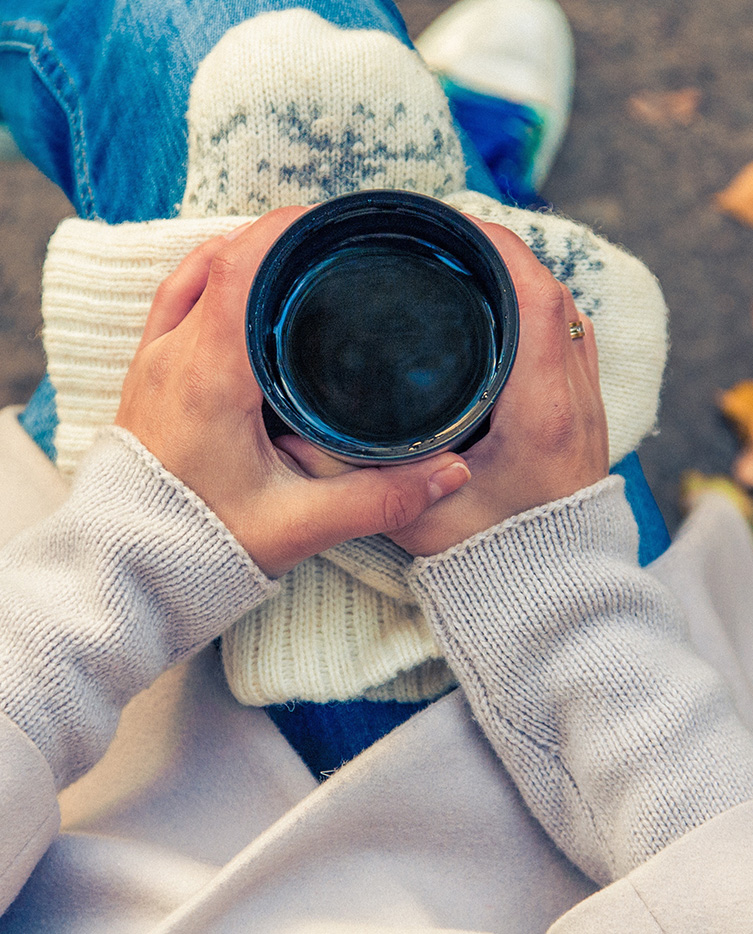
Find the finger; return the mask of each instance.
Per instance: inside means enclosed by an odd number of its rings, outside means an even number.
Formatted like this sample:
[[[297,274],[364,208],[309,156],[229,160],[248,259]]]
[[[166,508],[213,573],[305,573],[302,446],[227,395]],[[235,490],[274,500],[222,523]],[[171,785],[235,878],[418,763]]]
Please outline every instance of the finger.
[[[145,346],[175,328],[188,314],[201,296],[206,285],[212,261],[227,240],[225,236],[217,236],[205,242],[187,254],[178,266],[159,286],[152,303],[139,347]]]
[[[470,479],[470,472],[464,461],[456,455],[447,453],[417,463],[385,468],[363,468],[335,477],[309,482],[306,499],[302,499],[298,491],[292,490],[279,505],[283,517],[287,514],[290,518],[285,536],[287,555],[282,563],[291,566],[306,557],[353,538],[398,530],[414,521],[434,503],[459,489]]]
[[[470,220],[474,222],[488,238],[499,253],[507,267],[517,291],[525,293],[528,285],[532,285],[535,289],[553,277],[550,271],[540,262],[531,249],[522,239],[511,230],[499,224],[487,222],[481,222],[474,218],[469,216]]]
[[[572,295],[567,287],[561,284],[565,306],[565,314],[568,324],[579,321],[582,326],[584,333],[583,338],[570,338],[574,353],[574,359],[580,361],[585,368],[592,383],[598,383],[598,357],[593,324],[589,317],[579,312]]]
[[[589,358],[596,355],[596,349],[594,329],[592,321],[585,315],[578,311],[577,307],[572,303],[570,312],[568,312],[568,322],[577,322],[582,326],[583,336],[579,338],[570,337],[575,350],[581,351],[582,354]]]
[[[569,337],[563,288],[548,269],[540,262],[525,242],[510,230],[498,224],[482,223],[479,227],[499,253],[507,267],[514,284],[518,301],[520,324],[519,358],[532,360],[545,372],[555,373],[560,371],[563,365]]]
[[[276,438],[273,443],[279,449],[288,455],[306,475],[315,478],[335,477],[359,469],[355,465],[345,462],[333,457],[297,435],[283,435]]]
[[[596,343],[594,327],[591,319],[584,315],[581,315],[581,321],[583,325],[585,333],[583,343],[585,348],[586,366],[591,383],[595,387],[600,388],[598,349]]]
[[[571,341],[563,293],[558,282],[544,270],[546,275],[528,283],[523,295],[519,291],[520,327],[519,343],[515,363],[501,398],[503,404],[517,400],[520,394],[530,400],[533,394],[556,395],[561,393],[567,380],[568,356],[572,354]]]
[[[582,361],[588,359],[593,342],[593,331],[589,319],[580,313],[570,291],[564,284],[560,283],[563,299],[563,305],[565,320],[565,330],[569,341],[569,345],[574,355],[573,359]],[[572,333],[573,325],[580,325],[583,332],[581,336]]]
[[[255,275],[265,255],[279,236],[309,208],[302,207],[286,207],[269,212],[217,252],[211,264],[202,307],[203,327],[207,339],[213,342],[217,347],[235,356],[241,353],[245,356],[245,341],[243,333],[248,295]]]
[[[338,504],[332,516],[333,531],[337,539],[394,531],[409,524],[440,499],[460,489],[470,478],[470,470],[463,459],[451,452],[415,463],[383,468],[365,468],[323,481],[320,486],[321,500],[317,507],[325,511]]]

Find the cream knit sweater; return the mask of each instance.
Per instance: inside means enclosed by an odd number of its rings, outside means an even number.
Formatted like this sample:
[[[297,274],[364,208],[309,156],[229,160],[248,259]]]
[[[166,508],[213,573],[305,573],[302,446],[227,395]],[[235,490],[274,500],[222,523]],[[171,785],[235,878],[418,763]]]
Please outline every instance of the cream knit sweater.
[[[43,284],[44,341],[60,419],[55,441],[60,470],[71,475],[100,428],[113,422],[123,381],[157,285],[193,246],[267,210],[290,203],[314,203],[351,190],[384,187],[418,191],[440,197],[460,210],[506,225],[522,237],[546,266],[571,289],[579,308],[594,320],[613,464],[636,446],[654,425],[666,348],[666,309],[656,280],[638,260],[577,224],[554,215],[520,211],[463,189],[465,169],[445,97],[418,57],[391,35],[369,30],[341,30],[308,11],[299,9],[263,14],[229,31],[201,64],[194,81],[189,108],[189,161],[186,190],[178,218],[115,226],[74,219],[63,222],[50,243]],[[257,705],[299,699],[319,701],[358,698],[413,700],[436,696],[454,682],[452,674],[403,574],[410,558],[385,538],[378,537],[345,544],[304,562],[282,579],[279,593],[243,617],[223,636],[223,657],[229,684],[240,702]]]

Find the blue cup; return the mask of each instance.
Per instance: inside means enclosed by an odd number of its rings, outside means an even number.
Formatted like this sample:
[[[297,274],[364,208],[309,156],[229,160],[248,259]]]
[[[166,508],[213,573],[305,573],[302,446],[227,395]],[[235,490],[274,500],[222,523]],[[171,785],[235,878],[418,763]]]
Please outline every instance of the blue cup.
[[[289,227],[271,247],[257,271],[248,299],[246,325],[248,353],[254,373],[271,410],[288,428],[338,458],[361,465],[396,463],[458,448],[482,427],[509,375],[517,348],[519,322],[516,296],[509,272],[492,242],[467,217],[435,199],[403,191],[377,190],[345,195],[311,209]]]

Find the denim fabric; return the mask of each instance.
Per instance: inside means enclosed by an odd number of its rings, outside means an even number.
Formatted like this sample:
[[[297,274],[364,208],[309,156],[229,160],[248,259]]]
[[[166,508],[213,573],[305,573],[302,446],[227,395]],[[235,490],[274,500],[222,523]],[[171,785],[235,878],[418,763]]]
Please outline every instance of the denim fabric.
[[[58,421],[55,400],[55,389],[49,377],[45,375],[32,396],[24,410],[18,415],[18,420],[27,433],[53,462],[57,459],[54,439]]]
[[[67,1],[0,0],[0,110],[25,155],[64,190],[80,216],[116,223],[174,216],[185,186],[187,143],[186,113],[190,86],[198,65],[229,28],[264,11],[304,7],[345,28],[383,29],[410,45],[404,22],[391,0],[157,0],[71,0]],[[477,176],[473,185],[491,194],[494,186],[475,152],[467,153]]]
[[[174,216],[184,191],[186,167],[187,137],[185,118],[190,87],[198,65],[228,29],[261,12],[297,6],[309,8],[342,27],[382,29],[410,43],[402,19],[390,0],[336,0],[122,0],[70,0],[66,3],[23,0],[0,0],[0,109],[25,155],[64,190],[80,216],[116,223]]]
[[[288,705],[274,705],[266,708],[269,715],[318,780],[324,780],[335,770],[425,707],[431,702],[406,703],[389,701],[358,700],[349,702],[316,703],[298,702]]]
[[[646,479],[637,452],[631,452],[611,469],[609,473],[621,475],[625,481],[625,493],[637,523],[639,532],[639,550],[638,557],[640,566],[645,567],[666,551],[670,544],[670,537],[664,519],[654,498]]]
[[[489,171],[497,188],[506,200],[522,207],[538,207],[544,204],[533,188],[532,177],[535,156],[538,151],[544,129],[544,121],[534,108],[525,105],[467,89],[447,78],[442,78],[442,85],[456,120],[465,130]]]
[[[186,113],[191,82],[198,65],[229,28],[264,11],[304,6],[343,28],[383,29],[410,46],[406,28],[392,0],[98,0],[0,0],[0,110],[23,153],[64,191],[81,217],[117,223],[175,216],[185,185],[187,149]],[[291,708],[270,708],[271,715],[317,777],[339,766],[425,705],[357,701],[341,704],[298,704]],[[639,523],[643,562],[655,558],[669,543],[664,523],[644,479],[637,456],[632,455],[616,469],[626,476],[629,498]],[[45,378],[20,418],[25,429],[53,459],[56,421],[53,386]],[[468,167],[467,186],[498,198],[500,194],[473,141],[477,126],[458,126]]]

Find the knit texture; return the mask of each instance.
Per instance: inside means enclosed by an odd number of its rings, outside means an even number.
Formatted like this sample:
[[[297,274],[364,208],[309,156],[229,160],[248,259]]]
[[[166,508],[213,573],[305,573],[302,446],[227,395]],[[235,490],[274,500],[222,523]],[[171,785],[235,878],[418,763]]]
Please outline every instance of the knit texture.
[[[373,700],[415,701],[436,696],[456,683],[427,624],[404,580],[403,572],[412,559],[383,535],[347,543],[304,562],[281,579],[281,592],[238,622],[223,638],[223,658],[226,676],[235,696],[245,704],[258,705],[301,699],[323,702],[334,699],[345,700],[363,696]]]
[[[732,699],[716,672],[694,654],[686,638],[682,616],[668,592],[650,574],[637,568],[635,523],[622,493],[622,479],[611,477],[562,501],[524,513],[440,555],[415,561],[408,578],[483,728],[534,813],[560,848],[586,873],[601,884],[619,878],[689,830],[753,796],[753,740],[735,714]]]
[[[43,277],[44,341],[61,420],[55,438],[60,469],[70,475],[100,427],[114,420],[124,377],[157,286],[191,248],[211,236],[232,229],[254,212],[292,202],[310,203],[359,188],[386,186],[440,195],[461,209],[510,225],[573,290],[583,309],[592,316],[599,344],[602,387],[607,404],[612,462],[622,458],[653,427],[666,346],[664,301],[654,279],[641,263],[574,222],[550,215],[518,211],[468,192],[449,196],[463,184],[464,166],[443,93],[412,51],[381,32],[337,29],[306,10],[291,10],[261,15],[228,32],[197,70],[190,100],[188,181],[180,218],[114,226],[75,219],[64,221],[51,241]],[[436,641],[402,575],[410,559],[386,539],[379,537],[347,544],[301,564],[282,579],[279,595],[255,610],[223,637],[223,657],[230,686],[240,702],[259,705],[290,700],[347,700],[358,696],[415,701],[439,695],[454,682]]]
[[[59,789],[85,772],[101,757],[112,738],[121,710],[130,698],[153,682],[163,670],[207,644],[243,612],[277,590],[278,584],[267,579],[205,503],[168,472],[132,435],[122,429],[108,428],[80,469],[68,501],[46,521],[14,539],[0,556],[0,708],[32,739],[50,764]]]
[[[239,225],[239,218],[218,217],[198,220],[176,219],[116,225],[73,218],[63,221],[51,239],[43,269],[42,292],[43,336],[49,376],[56,392],[58,423],[55,436],[58,469],[69,478],[93,443],[99,428],[114,423],[125,375],[141,338],[146,318],[158,286],[191,250],[215,235],[226,233]]]
[[[202,62],[192,84],[188,116],[189,130],[188,175],[180,215],[195,217],[220,214],[260,214],[281,205],[317,203],[344,193],[369,188],[400,188],[440,197],[463,187],[466,168],[445,95],[418,55],[393,36],[377,30],[342,30],[309,10],[297,9],[264,13],[229,30]]]
[[[580,312],[592,319],[599,358],[600,384],[608,423],[610,464],[615,464],[634,449],[654,429],[668,346],[666,305],[658,281],[642,262],[627,252],[597,236],[591,229],[560,216],[522,210],[504,205],[482,194],[465,191],[445,199],[455,208],[483,220],[498,223],[512,230],[526,242],[541,263],[570,290]]]

